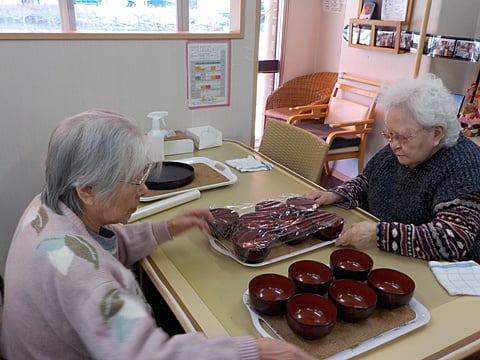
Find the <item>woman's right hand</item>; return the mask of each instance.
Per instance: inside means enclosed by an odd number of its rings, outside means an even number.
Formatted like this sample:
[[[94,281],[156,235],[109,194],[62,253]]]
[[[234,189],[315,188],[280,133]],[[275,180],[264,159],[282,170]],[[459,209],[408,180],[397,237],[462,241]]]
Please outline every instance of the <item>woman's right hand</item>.
[[[167,220],[167,227],[169,232],[171,236],[176,236],[181,234],[193,228],[197,228],[203,231],[209,232],[209,227],[208,222],[213,220],[213,216],[209,209],[203,208],[198,209],[190,209],[186,210],[180,214]]]
[[[316,189],[309,193],[304,195],[306,198],[314,200],[319,206],[328,205],[332,204],[339,201],[343,200],[343,197],[333,192]]]
[[[259,353],[260,360],[314,360],[315,358],[307,354],[296,346],[290,343],[284,341],[266,338],[262,338],[257,340],[257,344]]]

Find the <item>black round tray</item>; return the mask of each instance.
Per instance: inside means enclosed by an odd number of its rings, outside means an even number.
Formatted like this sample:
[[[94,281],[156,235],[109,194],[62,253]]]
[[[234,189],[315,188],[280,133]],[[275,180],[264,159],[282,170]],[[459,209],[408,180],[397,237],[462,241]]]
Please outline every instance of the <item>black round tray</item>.
[[[180,162],[166,161],[164,162],[159,162],[154,164],[145,184],[150,190],[165,190],[179,188],[189,184],[194,180],[194,168],[190,165]]]

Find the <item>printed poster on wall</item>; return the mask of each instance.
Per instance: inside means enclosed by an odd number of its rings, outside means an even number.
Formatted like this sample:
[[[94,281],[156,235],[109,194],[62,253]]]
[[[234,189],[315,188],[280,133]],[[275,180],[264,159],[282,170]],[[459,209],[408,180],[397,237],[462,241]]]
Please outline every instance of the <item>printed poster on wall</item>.
[[[408,2],[410,0],[383,0],[382,5],[381,19],[387,21],[405,21],[407,12]]]
[[[187,42],[187,62],[188,96],[189,108],[213,107],[218,106],[230,106],[230,40],[191,40]]]
[[[323,12],[342,13],[344,9],[345,5],[345,0],[323,0]]]

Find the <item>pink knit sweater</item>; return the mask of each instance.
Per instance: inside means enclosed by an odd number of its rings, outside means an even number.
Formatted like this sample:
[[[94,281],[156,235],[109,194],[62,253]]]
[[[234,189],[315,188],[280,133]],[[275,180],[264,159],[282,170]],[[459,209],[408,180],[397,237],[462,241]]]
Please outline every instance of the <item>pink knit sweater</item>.
[[[63,204],[62,209],[64,215],[58,215],[42,204],[37,196],[27,208],[19,223],[8,255],[5,274],[5,299],[2,325],[1,352],[8,359],[70,359],[116,359],[182,359],[246,359],[258,359],[257,349],[253,337],[220,337],[209,339],[200,332],[170,337],[156,326],[133,275],[127,268],[151,252],[162,242],[171,240],[164,221],[154,222],[147,221],[123,226],[111,226],[117,237],[118,258],[107,251],[91,236],[79,218]]]

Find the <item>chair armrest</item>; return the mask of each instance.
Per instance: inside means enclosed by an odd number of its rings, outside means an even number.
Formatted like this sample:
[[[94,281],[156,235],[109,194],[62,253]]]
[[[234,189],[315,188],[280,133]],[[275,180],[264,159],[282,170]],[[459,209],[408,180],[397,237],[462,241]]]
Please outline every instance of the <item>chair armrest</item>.
[[[312,103],[310,104],[292,107],[288,108],[291,110],[308,111],[322,111],[328,110],[328,104],[320,104]]]
[[[355,135],[367,133],[371,133],[373,129],[371,128],[364,128],[366,129],[356,130],[352,130],[338,131],[332,132],[328,135],[326,139],[326,143],[330,145],[333,141],[335,137],[338,137],[348,135]]]
[[[299,106],[289,108],[290,111],[297,111],[297,113],[289,116],[287,120],[289,124],[294,124],[292,123],[300,122],[305,119],[311,120],[320,119],[324,119],[328,114],[328,104],[319,104],[317,105],[311,104],[307,105]],[[323,123],[323,121],[320,122]]]

